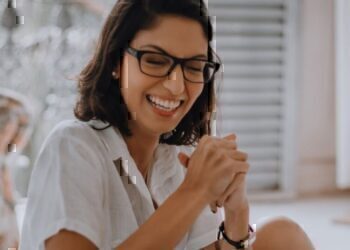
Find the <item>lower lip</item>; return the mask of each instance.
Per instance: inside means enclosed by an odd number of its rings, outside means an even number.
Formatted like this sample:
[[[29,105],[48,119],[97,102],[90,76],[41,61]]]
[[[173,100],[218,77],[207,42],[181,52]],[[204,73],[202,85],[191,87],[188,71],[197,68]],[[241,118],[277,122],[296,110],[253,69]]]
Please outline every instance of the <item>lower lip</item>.
[[[176,113],[179,108],[178,106],[176,109],[170,111],[166,111],[158,108],[151,103],[150,102],[148,99],[147,101],[151,106],[154,112],[161,116],[168,117],[172,116]]]

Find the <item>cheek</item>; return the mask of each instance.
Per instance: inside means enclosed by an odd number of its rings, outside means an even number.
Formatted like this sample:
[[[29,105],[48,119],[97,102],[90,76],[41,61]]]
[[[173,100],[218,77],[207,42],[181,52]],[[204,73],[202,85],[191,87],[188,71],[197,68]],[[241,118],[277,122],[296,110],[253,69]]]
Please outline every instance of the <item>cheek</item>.
[[[203,89],[203,85],[193,85],[195,86],[190,86],[188,89],[188,91],[190,99],[190,106],[194,105],[193,104],[198,98],[201,94],[204,88]]]
[[[121,85],[122,87],[121,92],[124,99],[129,108],[135,109],[142,105],[145,100],[145,95],[146,91],[154,85],[154,80],[147,79],[142,73],[136,72],[130,73],[132,72],[125,72],[126,78],[125,76],[122,80]]]
[[[121,74],[120,82],[121,92],[124,99],[128,105],[130,100],[131,102],[136,93],[134,92],[138,90],[138,89],[136,84],[139,82],[135,73],[130,72],[131,67],[129,67],[129,63],[127,59],[127,57],[124,57]]]
[[[129,64],[127,58],[128,57],[124,57],[122,64],[123,65],[119,68],[121,69],[120,76],[120,85],[122,89],[126,89],[128,88],[129,76]]]

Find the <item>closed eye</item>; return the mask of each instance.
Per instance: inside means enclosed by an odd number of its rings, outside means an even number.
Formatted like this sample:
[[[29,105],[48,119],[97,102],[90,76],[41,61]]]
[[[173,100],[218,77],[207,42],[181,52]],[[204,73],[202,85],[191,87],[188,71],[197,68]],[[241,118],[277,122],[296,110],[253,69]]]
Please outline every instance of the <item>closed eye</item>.
[[[192,71],[200,72],[203,70],[201,68],[189,67],[185,67],[188,69]]]
[[[163,65],[168,63],[163,61],[148,60],[147,59],[147,63],[157,65]]]

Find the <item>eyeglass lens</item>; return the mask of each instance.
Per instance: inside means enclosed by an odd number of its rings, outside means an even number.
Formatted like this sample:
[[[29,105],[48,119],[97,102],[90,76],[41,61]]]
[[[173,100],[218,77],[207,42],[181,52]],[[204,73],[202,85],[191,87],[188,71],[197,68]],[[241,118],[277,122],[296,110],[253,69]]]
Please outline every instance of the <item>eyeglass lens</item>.
[[[152,76],[156,76],[160,77],[168,75],[170,69],[173,64],[173,59],[167,56],[155,53],[144,53],[141,58],[140,64],[141,68],[144,73]],[[186,80],[193,82],[201,83],[205,82],[211,78],[214,73],[214,69],[212,65],[205,61],[193,60],[189,60],[185,62],[183,69],[184,76]]]

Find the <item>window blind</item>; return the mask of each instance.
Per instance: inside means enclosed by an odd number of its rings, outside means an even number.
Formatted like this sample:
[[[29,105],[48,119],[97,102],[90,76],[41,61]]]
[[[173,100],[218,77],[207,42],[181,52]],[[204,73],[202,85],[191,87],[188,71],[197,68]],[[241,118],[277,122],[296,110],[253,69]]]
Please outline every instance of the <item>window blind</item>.
[[[288,36],[291,25],[289,5],[287,0],[209,0],[208,7],[215,26],[215,47],[224,64],[223,71],[223,78],[218,93],[218,104],[216,126],[218,135],[223,135],[233,132],[237,134],[239,148],[248,153],[251,167],[247,180],[249,191],[278,190],[283,186],[283,169],[288,167],[285,160],[285,145],[289,143],[285,131],[287,118],[290,114],[287,105],[288,98],[287,77],[289,71],[290,63]]]

